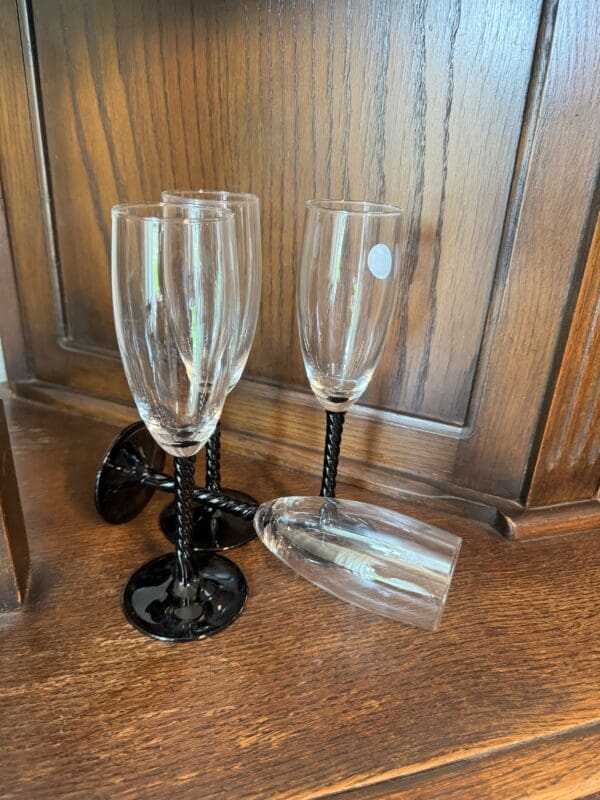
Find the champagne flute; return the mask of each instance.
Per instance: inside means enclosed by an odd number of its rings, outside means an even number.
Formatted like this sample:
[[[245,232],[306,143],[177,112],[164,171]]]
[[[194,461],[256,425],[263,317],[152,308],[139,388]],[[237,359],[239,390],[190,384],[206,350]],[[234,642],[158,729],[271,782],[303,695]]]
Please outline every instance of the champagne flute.
[[[240,379],[248,359],[255,333],[260,303],[262,266],[259,198],[252,194],[214,190],[166,190],[162,192],[162,200],[169,203],[185,203],[193,205],[215,205],[230,209],[235,215],[240,299],[240,322],[236,335],[230,338],[230,354],[232,365],[229,392],[233,389]],[[254,529],[251,523],[231,513],[215,510],[199,502],[194,502],[193,549],[209,552],[228,549],[244,544],[255,536]],[[217,494],[222,492],[243,502],[256,502],[251,496],[234,489],[221,489],[220,464],[220,424],[218,423],[206,446],[206,489]],[[175,538],[176,524],[175,504],[171,503],[161,513],[161,527],[170,540]]]
[[[346,412],[365,391],[376,367],[397,306],[400,276],[399,246],[402,211],[397,206],[361,201],[312,200],[306,203],[306,218],[297,293],[297,318],[305,368],[312,391],[326,412],[326,433],[321,496],[334,497],[343,426]]]
[[[238,335],[239,307],[234,213],[225,208],[206,207],[192,211],[185,205],[158,203],[138,203],[115,206],[112,211],[112,282],[114,315],[118,343],[126,375],[139,413],[154,441],[174,458],[177,517],[176,551],[144,563],[131,577],[123,590],[122,603],[126,618],[144,634],[166,641],[188,641],[214,634],[232,623],[243,609],[247,593],[246,577],[234,563],[219,555],[194,553],[191,546],[192,505],[194,488],[194,455],[203,447],[218,422],[231,379],[230,337]]]

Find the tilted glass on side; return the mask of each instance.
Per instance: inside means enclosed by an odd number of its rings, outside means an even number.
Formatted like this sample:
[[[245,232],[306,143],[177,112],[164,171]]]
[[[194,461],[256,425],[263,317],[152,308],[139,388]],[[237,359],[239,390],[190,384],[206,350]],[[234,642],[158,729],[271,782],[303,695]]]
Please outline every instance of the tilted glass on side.
[[[435,631],[440,623],[462,540],[453,534],[397,512],[356,501],[316,497],[283,497],[261,505],[253,519],[258,535],[268,549],[300,575],[339,598],[372,612],[391,619]]]

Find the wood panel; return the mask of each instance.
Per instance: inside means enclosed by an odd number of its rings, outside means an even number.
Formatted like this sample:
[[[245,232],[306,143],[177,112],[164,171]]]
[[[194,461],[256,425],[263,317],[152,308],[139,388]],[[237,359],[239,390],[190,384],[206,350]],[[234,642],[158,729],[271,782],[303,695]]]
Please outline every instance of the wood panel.
[[[16,5],[14,0],[0,0],[0,50],[2,103],[0,101],[0,173],[3,195],[3,204],[9,231],[9,240],[4,244],[2,252],[2,267],[3,287],[8,294],[11,290],[13,261],[18,273],[19,296],[23,306],[23,326],[30,341],[39,344],[44,353],[43,341],[54,344],[57,334],[54,319],[51,283],[51,269],[45,244],[42,204],[36,167],[34,142],[31,129],[27,88]],[[7,368],[11,377],[21,377],[20,365],[13,371],[13,358],[20,364],[18,353],[19,345],[14,349],[14,336],[8,325],[9,321],[3,314],[2,331],[7,351]],[[16,296],[7,294],[8,303],[16,311]],[[29,353],[32,362],[37,366],[35,354]]]
[[[561,785],[585,794],[600,789],[600,772],[585,770],[597,762],[597,747],[586,752],[570,738],[559,757],[545,740],[569,732],[582,735],[600,723],[600,619],[597,609],[600,557],[597,532],[527,544],[509,542],[474,523],[358,491],[356,497],[417,515],[463,536],[463,544],[441,629],[435,634],[377,618],[336,599],[295,576],[257,541],[230,554],[247,574],[251,595],[244,613],[230,629],[207,641],[172,647],[144,638],[126,623],[119,605],[123,582],[141,562],[170,548],[158,530],[157,514],[165,501],[156,498],[140,518],[122,527],[107,526],[95,514],[91,493],[96,466],[116,427],[22,402],[10,404],[11,431],[32,555],[32,589],[26,610],[0,617],[0,738],[4,747],[0,794],[7,798],[170,798],[307,800],[370,785],[379,797],[389,797],[387,781],[410,776],[439,787],[439,769],[455,770],[447,784],[449,797],[477,785],[472,768],[481,761],[481,781],[511,787],[502,753],[512,748],[516,774],[528,788]],[[222,476],[263,499],[282,494],[314,492],[313,476],[226,454]],[[466,800],[488,798],[474,789],[461,795]],[[563,776],[568,753],[572,761],[572,781]],[[519,746],[532,747],[519,757]]]
[[[30,563],[28,545],[10,439],[3,403],[0,398],[0,612],[14,610],[24,602],[28,585]]]
[[[455,478],[471,488],[523,501],[537,429],[554,385],[554,364],[571,321],[573,287],[577,287],[580,275],[580,243],[586,240],[590,224],[589,215],[595,192],[600,151],[597,121],[600,110],[600,7],[597,2],[559,2],[554,24],[549,20],[551,35],[543,44],[547,63],[538,76],[540,83],[540,107],[524,133],[522,171],[515,179],[523,185],[516,218],[509,221],[498,289],[490,309],[490,347],[480,368],[480,382],[473,406],[474,434],[461,442]]]
[[[0,183],[0,284],[2,288],[2,313],[0,313],[0,346],[3,356],[6,373],[15,379],[25,379],[29,373],[27,353],[23,332],[23,325],[17,292],[7,228],[2,188]]]
[[[119,361],[74,351],[65,341],[60,286],[57,276],[52,231],[48,231],[45,223],[51,215],[47,205],[49,194],[43,156],[43,136],[34,80],[35,54],[29,34],[26,3],[19,0],[20,16],[14,0],[0,0],[0,62],[4,66],[0,72],[0,171],[16,286],[22,311],[22,321],[31,371],[34,376],[44,375],[48,381],[105,396],[130,397]],[[12,350],[13,336],[6,345],[11,349],[7,363],[11,380],[22,376],[22,369],[16,368]]]
[[[600,476],[600,216],[595,224],[595,233],[587,259],[573,318],[527,498],[528,505],[548,505],[593,497],[598,489]]]
[[[454,0],[431,4],[325,0],[311,3],[173,2],[38,0],[33,6],[36,43],[67,333],[73,347],[114,348],[108,272],[109,208],[117,200],[153,197],[168,185],[242,188],[262,196],[265,272],[262,313],[248,375],[289,387],[306,386],[295,329],[293,298],[305,199],[315,196],[365,197],[398,202],[407,210],[404,296],[385,357],[366,399],[372,404],[458,424],[464,421],[490,293],[535,43],[540,0],[473,3]]]

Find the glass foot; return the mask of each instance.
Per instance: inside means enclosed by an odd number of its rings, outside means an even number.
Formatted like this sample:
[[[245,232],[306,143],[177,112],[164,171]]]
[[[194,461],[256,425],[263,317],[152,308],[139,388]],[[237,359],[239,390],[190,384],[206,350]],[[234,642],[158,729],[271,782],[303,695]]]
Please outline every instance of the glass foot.
[[[160,471],[164,466],[165,454],[148,432],[143,422],[137,422],[124,429],[111,443],[97,472],[94,497],[97,510],[107,523],[120,524],[128,522],[134,518],[142,511],[153,495],[155,490],[140,484],[141,477],[150,471]]]
[[[173,642],[197,640],[219,632],[235,621],[244,608],[248,592],[246,579],[240,568],[228,559],[217,555],[195,555],[193,564],[196,578],[186,587],[179,586],[174,580],[175,554],[166,554],[146,563],[131,576],[124,588],[122,598],[122,606],[126,617],[133,626],[146,635],[160,640]]]
[[[194,519],[191,542],[194,551],[207,553],[228,550],[245,544],[253,539],[256,535],[252,521],[245,520],[230,513],[218,511],[214,512],[207,512],[205,506],[195,501],[193,507]],[[175,543],[177,535],[177,525],[175,503],[171,503],[160,513],[160,527],[168,539]],[[223,488],[223,494],[238,499],[243,502],[258,504],[254,498],[242,492]]]

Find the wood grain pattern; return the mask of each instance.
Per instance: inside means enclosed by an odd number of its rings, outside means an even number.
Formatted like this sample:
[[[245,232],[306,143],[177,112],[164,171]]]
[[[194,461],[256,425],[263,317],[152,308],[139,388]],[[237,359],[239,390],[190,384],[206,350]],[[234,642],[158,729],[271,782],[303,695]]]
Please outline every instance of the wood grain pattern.
[[[232,554],[247,574],[251,595],[245,612],[231,628],[212,639],[189,646],[167,646],[143,638],[126,624],[119,606],[120,587],[140,562],[169,549],[157,529],[156,514],[164,502],[156,498],[137,521],[122,527],[106,526],[95,514],[90,492],[97,463],[115,427],[21,402],[11,404],[12,433],[32,554],[32,594],[26,610],[0,618],[0,736],[4,746],[0,793],[5,798],[170,798],[293,800],[322,798],[354,788],[372,786],[376,797],[389,797],[387,781],[411,775],[436,788],[442,768],[450,771],[447,786],[467,800],[482,800],[477,785],[493,785],[494,763],[499,787],[493,798],[514,798],[521,777],[534,798],[550,798],[555,779],[570,787],[564,798],[600,790],[600,772],[590,773],[597,751],[577,747],[575,738],[540,771],[539,753],[555,753],[546,739],[600,724],[598,584],[600,561],[596,532],[523,545],[509,542],[474,523],[420,508],[419,516],[462,535],[464,543],[440,632],[434,634],[391,623],[344,604],[293,575],[256,541]],[[225,454],[222,478],[261,497],[313,491],[313,476]],[[355,496],[411,513],[414,507],[357,491]],[[511,783],[501,753],[514,747],[515,779]],[[562,768],[570,755],[572,779],[569,784]],[[482,784],[473,777],[480,762]],[[520,745],[534,746],[519,757]]]
[[[430,447],[436,436],[424,423],[421,431],[409,426],[394,434],[395,428],[401,428],[394,414],[386,422],[386,434],[382,449],[377,452],[377,465],[372,467],[372,448],[377,446],[377,432],[382,413],[362,408],[351,415],[352,426],[344,436],[341,461],[341,473],[352,498],[356,487],[369,490],[431,510],[447,512],[481,522],[509,538],[518,540],[545,537],[600,528],[600,505],[598,498],[539,507],[527,506],[512,500],[471,490],[451,482],[450,468],[459,440],[438,430],[439,441],[446,444],[435,449]],[[226,407],[222,437],[225,451],[249,458],[267,461],[272,467],[281,466],[319,475],[322,463],[323,416],[316,407],[304,408],[307,399],[291,392],[244,381]],[[130,405],[108,401],[33,381],[17,384],[19,396],[60,409],[65,409],[123,426],[139,419],[136,410]],[[428,455],[423,475],[413,468],[424,448]],[[248,434],[248,419],[258,419],[252,434]],[[290,443],[300,438],[305,442],[302,447]],[[314,476],[314,492],[318,487],[318,478]],[[405,446],[396,451],[399,439]],[[429,437],[429,447],[425,445],[424,437]],[[387,466],[380,464],[385,455]],[[306,419],[311,424],[305,429]]]
[[[477,409],[473,435],[461,443],[456,473],[467,486],[523,501],[534,438],[552,386],[554,359],[560,352],[563,331],[569,320],[571,283],[578,280],[579,246],[590,226],[589,213],[596,185],[600,148],[596,122],[600,111],[600,7],[596,2],[559,3],[538,116],[534,128],[520,211],[510,250],[510,261],[491,310],[494,321],[491,348],[482,372],[483,385]]]
[[[24,602],[28,585],[30,563],[27,536],[25,528],[8,428],[2,400],[0,398],[0,612],[14,610]]]
[[[2,190],[0,184],[0,284],[2,288],[2,313],[0,313],[0,343],[4,342],[2,353],[6,374],[14,380],[24,379],[28,376],[29,371],[21,317],[8,235]]]
[[[33,77],[26,65],[32,66],[35,57],[26,34],[27,18],[20,20],[15,0],[0,0],[0,62],[4,66],[0,73],[0,170],[17,292],[23,312],[22,322],[31,370],[34,375],[44,375],[48,381],[101,395],[130,396],[119,360],[103,357],[100,353],[93,357],[70,348],[61,338],[63,329],[61,308],[57,303],[55,264],[51,260],[47,247],[49,239],[44,229],[45,212],[44,197],[46,190],[38,173],[40,137],[35,134],[31,108],[35,103],[35,86],[30,85]],[[11,351],[6,365],[11,367],[13,355]],[[11,368],[10,378],[20,377]],[[6,344],[12,346],[12,337]]]
[[[521,504],[494,496],[484,496],[452,483],[449,479],[458,442],[455,428],[422,420],[418,429],[411,421],[396,414],[361,407],[352,410],[342,443],[341,470],[345,483],[475,519],[504,532],[505,526],[500,511],[510,514],[522,511]],[[223,446],[228,452],[319,475],[323,458],[324,414],[314,401],[300,393],[243,380],[225,404],[222,427]],[[110,401],[35,380],[19,382],[14,387],[20,397],[124,426],[137,419],[138,415],[132,404]],[[380,435],[385,420],[385,435]]]
[[[336,795],[337,800],[400,800],[462,800],[468,798],[492,800],[596,800],[600,797],[597,793],[583,797],[582,792],[593,790],[597,785],[597,777],[600,772],[600,727],[593,726],[579,731],[571,732],[538,742],[445,766],[388,782],[384,788],[377,785]]]
[[[595,233],[587,259],[571,326],[528,494],[527,503],[533,505],[547,505],[592,497],[598,490],[600,479],[600,347],[600,216],[595,224]]]
[[[502,514],[504,525],[499,527],[500,531],[512,539],[526,539],[537,538],[561,534],[596,529],[600,527],[600,502],[596,498],[588,500],[543,507],[525,507],[520,510],[507,511]]]
[[[465,419],[493,275],[535,42],[540,0],[479,3],[476,8],[457,0],[434,4],[369,3],[328,1],[287,3],[191,2],[180,0],[159,4],[102,0],[36,0],[33,16],[68,337],[74,347],[114,349],[108,266],[109,208],[115,201],[152,197],[168,186],[224,186],[254,191],[262,198],[265,266],[262,312],[248,375],[293,388],[306,386],[296,332],[293,299],[305,200],[313,196],[362,197],[397,202],[407,209],[405,297],[384,358],[365,400],[374,405],[459,424]]]
[[[41,220],[43,215],[38,183],[33,139],[31,133],[27,90],[16,5],[12,0],[0,0],[0,51],[2,99],[0,103],[0,171],[6,220],[10,232],[9,237],[17,280],[17,288],[24,308],[23,327],[32,343],[54,342],[56,335],[53,312],[53,301],[50,286],[50,272]],[[8,253],[4,250],[2,267],[3,285],[10,291],[11,268]],[[12,377],[13,339],[12,334],[6,343],[8,375]],[[35,366],[36,360],[33,353],[28,353]],[[18,350],[14,350],[18,365]],[[7,297],[14,303],[16,298]]]

